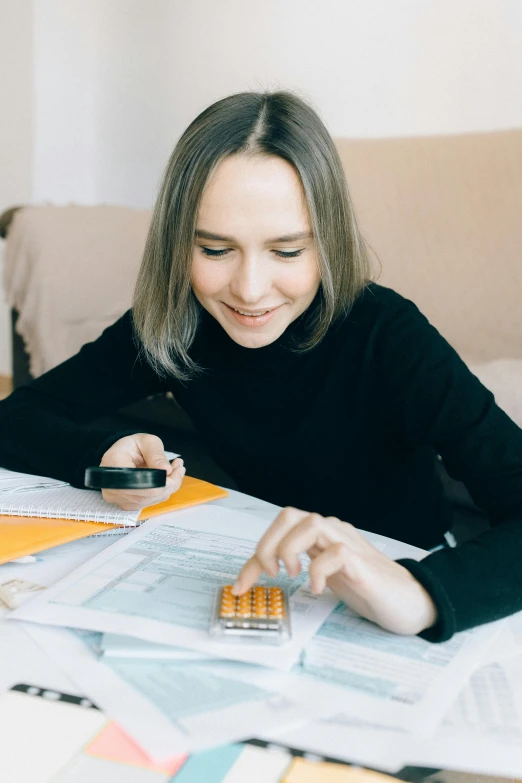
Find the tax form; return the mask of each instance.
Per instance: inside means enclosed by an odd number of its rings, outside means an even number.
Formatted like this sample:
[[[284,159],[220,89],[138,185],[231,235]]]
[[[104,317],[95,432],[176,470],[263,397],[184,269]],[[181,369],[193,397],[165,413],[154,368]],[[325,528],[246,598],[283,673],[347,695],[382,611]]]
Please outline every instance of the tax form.
[[[379,724],[378,717],[371,721],[340,713],[332,715],[329,719],[316,720],[281,731],[265,731],[260,735],[262,739],[370,766],[375,766],[390,772],[396,771],[402,766],[413,765],[462,771],[471,774],[521,778],[522,772],[522,655],[515,658],[490,663],[477,669],[451,706],[438,729],[429,737]]]
[[[409,763],[430,766],[438,766],[485,775],[495,775],[520,778],[522,774],[522,655],[515,658],[490,663],[476,670],[448,712],[440,728],[432,738],[409,743],[406,737],[403,741],[403,748]]]
[[[232,663],[167,665],[156,662],[100,662],[78,638],[57,644],[49,637],[66,631],[32,626],[40,643],[47,636],[45,648],[84,692],[156,758],[176,740],[178,750],[239,739],[232,731],[256,734],[272,725],[280,732],[283,726],[322,717],[323,739],[337,737],[341,745],[348,729],[361,733],[361,725],[381,724],[379,747],[388,747],[397,764],[400,756],[396,740],[410,731],[431,731],[459,691],[494,631],[487,627],[457,636],[442,645],[433,645],[416,637],[401,637],[382,630],[333,600],[312,638],[303,638],[304,656],[301,665],[294,664],[290,672]],[[27,615],[30,620],[141,635],[144,626],[154,642],[188,645],[189,633],[206,633],[205,620],[215,585],[231,581],[270,522],[208,506],[153,519],[99,556],[11,616]],[[365,534],[382,551],[392,557],[423,557],[424,551],[378,536]],[[306,597],[305,574],[290,584],[305,619],[317,609],[317,599]],[[263,648],[261,664],[272,666],[279,650]],[[220,645],[218,653],[229,655],[229,645]],[[170,632],[175,641],[166,642],[165,635]],[[294,634],[299,613],[294,613]],[[101,616],[105,627],[97,628]]]
[[[492,635],[498,633],[498,623],[457,634],[448,642],[433,644],[415,636],[401,636],[387,631],[357,615],[340,602],[312,639],[306,644],[301,661],[288,674],[282,693],[299,701],[304,711],[326,717],[339,713],[352,722],[355,718],[395,730],[416,732],[427,736],[435,730],[491,642]],[[255,673],[248,669],[242,675],[255,683]]]
[[[275,578],[262,577],[258,582],[268,585],[275,584],[289,589],[293,639],[280,647],[249,643],[236,643],[212,639],[208,632],[216,588],[234,581],[245,561],[254,553],[256,544],[271,523],[248,514],[217,507],[206,506],[164,515],[149,521],[114,544],[49,589],[14,612],[10,617],[46,624],[128,635],[158,643],[185,647],[220,657],[288,670],[298,659],[304,646],[336,605],[337,600],[329,590],[317,597],[308,590],[307,557],[303,556],[303,570],[297,578],[290,579],[284,570]]]
[[[87,696],[113,720],[121,726],[155,762],[160,763],[179,753],[192,752],[213,746],[250,738],[269,728],[280,729],[303,721],[303,709],[279,694],[281,679],[287,675],[280,671],[236,663],[225,666],[187,662],[149,661],[109,661],[97,658],[96,651],[100,635],[93,632],[75,632],[60,628],[52,628],[36,624],[20,623],[28,634],[74,683],[78,691]],[[258,669],[256,683],[250,683],[239,676],[242,669]]]

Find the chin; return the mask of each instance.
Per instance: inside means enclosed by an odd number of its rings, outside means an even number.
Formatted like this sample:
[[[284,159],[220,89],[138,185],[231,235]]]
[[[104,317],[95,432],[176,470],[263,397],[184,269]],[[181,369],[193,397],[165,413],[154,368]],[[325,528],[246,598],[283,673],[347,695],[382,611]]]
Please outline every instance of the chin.
[[[231,338],[235,342],[243,347],[254,349],[266,346],[278,339],[282,333],[278,332],[267,334],[260,333],[254,334],[250,334],[233,330],[227,330],[227,332]]]

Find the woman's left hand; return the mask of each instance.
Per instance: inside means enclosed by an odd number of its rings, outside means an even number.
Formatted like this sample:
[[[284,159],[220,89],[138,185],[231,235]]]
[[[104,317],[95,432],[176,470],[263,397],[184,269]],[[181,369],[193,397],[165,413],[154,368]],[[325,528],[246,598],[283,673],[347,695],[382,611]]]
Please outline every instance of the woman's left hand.
[[[437,619],[437,610],[428,592],[405,568],[384,555],[370,543],[350,524],[333,517],[326,517],[287,507],[278,516],[259,542],[255,553],[243,567],[234,586],[234,594],[242,594],[252,586],[263,572],[274,578],[279,572],[279,561],[283,562],[290,577],[296,577],[301,569],[299,554],[306,552],[311,560],[309,571],[312,592],[319,595],[327,584],[337,596],[360,615],[395,633],[413,635],[433,625]]]

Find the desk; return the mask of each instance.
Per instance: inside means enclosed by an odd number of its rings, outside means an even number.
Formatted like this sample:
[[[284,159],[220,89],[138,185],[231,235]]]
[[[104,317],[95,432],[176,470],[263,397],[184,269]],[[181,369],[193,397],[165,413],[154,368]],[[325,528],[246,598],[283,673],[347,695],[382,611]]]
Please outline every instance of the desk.
[[[1,623],[0,642],[0,690],[3,691],[15,684],[23,682],[67,693],[75,693],[77,689],[58,668],[15,623]],[[55,577],[59,578],[74,567],[112,543],[114,539],[109,536],[96,541],[87,539],[55,549]],[[231,490],[229,498],[213,502],[216,505],[250,513],[271,522],[280,509],[276,506]],[[28,580],[39,582],[38,571],[42,567],[37,564],[31,565],[6,564],[0,567],[0,583],[12,577],[21,575]],[[422,780],[425,775],[420,770],[406,769],[399,775],[399,779],[414,781]],[[69,552],[74,561],[67,561],[67,565],[60,565],[64,552]],[[447,776],[443,779],[448,783],[452,780]],[[479,781],[481,776],[473,776],[474,780]],[[129,783],[134,779],[130,775]],[[0,610],[0,617],[5,611]]]

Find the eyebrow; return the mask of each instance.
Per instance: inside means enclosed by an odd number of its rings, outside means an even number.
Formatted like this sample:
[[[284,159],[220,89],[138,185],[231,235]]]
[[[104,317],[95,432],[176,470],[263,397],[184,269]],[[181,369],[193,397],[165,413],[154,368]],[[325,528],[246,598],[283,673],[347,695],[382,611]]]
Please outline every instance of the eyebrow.
[[[292,234],[288,234],[280,237],[267,240],[266,244],[295,242],[296,241],[311,239],[313,235],[311,232],[297,232]],[[217,234],[200,229],[196,229],[195,234],[195,238],[210,240],[236,243],[236,241],[233,237],[229,237]]]

